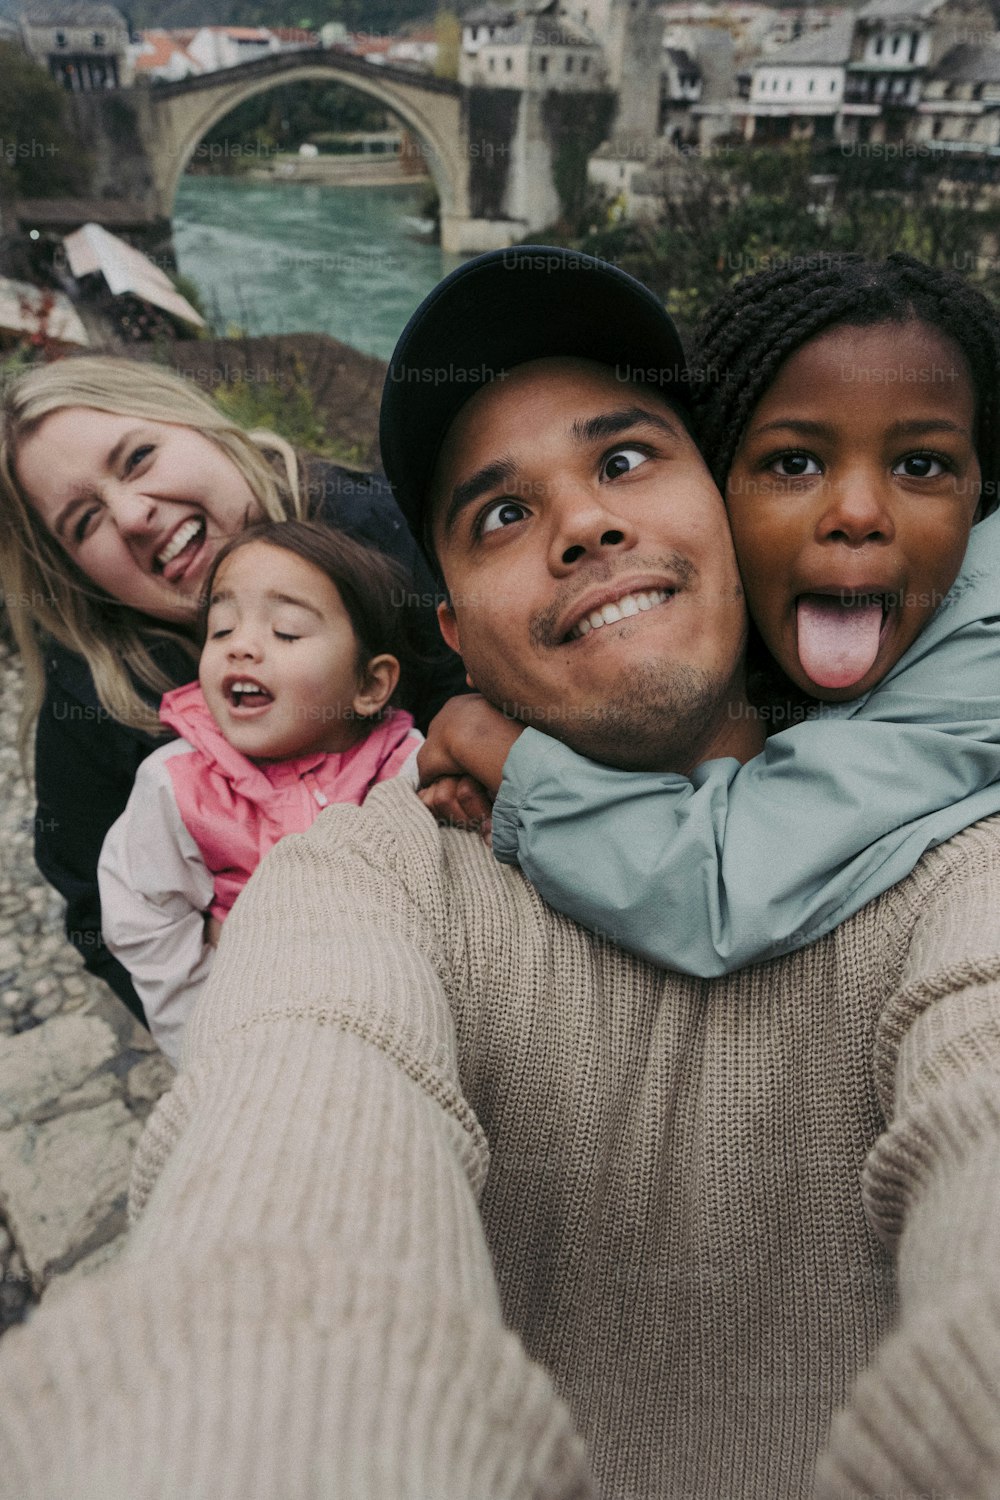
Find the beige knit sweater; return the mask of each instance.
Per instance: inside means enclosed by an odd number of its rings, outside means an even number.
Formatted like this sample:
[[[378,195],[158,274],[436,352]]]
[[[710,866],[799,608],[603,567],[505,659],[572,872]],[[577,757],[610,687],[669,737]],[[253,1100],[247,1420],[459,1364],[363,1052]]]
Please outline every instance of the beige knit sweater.
[[[914,875],[808,951],[711,983],[654,970],[551,913],[516,872],[496,864],[474,836],[440,832],[407,786],[388,783],[360,809],[334,808],[267,858],[228,920],[210,987],[188,1030],[184,1071],[146,1129],[132,1194],[139,1217],[126,1259],[65,1293],[0,1345],[0,1494],[7,1500],[486,1500],[588,1496],[588,1466],[604,1500],[793,1500],[805,1496],[996,1500],[1000,1485],[1000,819],[978,826],[927,857]]]

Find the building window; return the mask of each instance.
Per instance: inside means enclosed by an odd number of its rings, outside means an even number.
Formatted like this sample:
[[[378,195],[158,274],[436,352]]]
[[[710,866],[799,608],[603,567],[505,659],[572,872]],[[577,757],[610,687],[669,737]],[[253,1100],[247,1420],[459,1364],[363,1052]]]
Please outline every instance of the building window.
[[[513,69],[513,61],[512,57],[508,55],[505,59],[505,67],[507,72],[511,72]]]
[[[491,56],[488,60],[488,70],[491,72],[495,71],[495,58]]]
[[[581,65],[580,69],[581,73],[586,74],[589,69],[589,58],[585,56],[581,60]]]
[[[565,59],[565,71],[568,73],[572,72],[573,68],[573,60],[572,55],[567,55]]]
[[[813,94],[815,87],[815,81],[812,77],[808,81],[808,92]]]
[[[830,84],[830,92],[835,92],[836,88],[836,79],[831,79]]]
[[[920,37],[918,32],[914,32],[911,36],[910,40],[909,55],[909,62],[915,62],[918,49]]]
[[[96,47],[103,47],[105,44],[105,38],[103,33],[95,32],[93,35],[93,45]]]
[[[883,44],[884,38],[880,33],[875,39],[873,51],[874,50],[875,55],[881,55],[883,50]]]
[[[891,52],[894,56],[898,53],[902,39],[901,35],[897,34],[893,36]]]
[[[548,69],[548,62],[549,60],[547,55],[543,55],[539,57],[538,62],[539,72],[545,74]]]
[[[56,33],[56,45],[61,48],[66,46],[66,37],[64,32],[60,31]]]
[[[786,81],[786,92],[791,92],[793,80],[790,76]]]

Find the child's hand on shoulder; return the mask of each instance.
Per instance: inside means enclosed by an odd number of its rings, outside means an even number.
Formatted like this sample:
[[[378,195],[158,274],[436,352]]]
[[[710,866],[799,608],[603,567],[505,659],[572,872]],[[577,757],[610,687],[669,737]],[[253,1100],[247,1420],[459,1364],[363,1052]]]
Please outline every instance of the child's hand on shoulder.
[[[502,714],[477,693],[451,698],[432,721],[417,760],[422,799],[440,821],[479,829],[488,835],[492,803],[499,790],[506,756],[524,728]]]

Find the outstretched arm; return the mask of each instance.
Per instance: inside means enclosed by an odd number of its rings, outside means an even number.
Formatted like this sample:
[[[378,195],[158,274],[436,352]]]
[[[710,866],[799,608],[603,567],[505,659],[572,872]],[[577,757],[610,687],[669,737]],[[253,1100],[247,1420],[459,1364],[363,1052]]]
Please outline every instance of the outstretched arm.
[[[858,1383],[847,1409],[836,1419],[816,1494],[823,1500],[846,1500],[857,1495],[946,1496],[970,1500],[992,1500],[1000,1491],[1000,1213],[1000,877],[1000,826],[995,822],[974,829],[943,851],[944,878],[918,915],[901,985],[882,1014],[874,1045],[874,1073],[888,1127],[870,1154],[862,1181],[867,1215],[877,1234],[897,1252],[899,1302],[898,1324]]]
[[[213,974],[187,1030],[179,1081],[154,1112],[138,1155],[132,1191],[140,1217],[124,1260],[41,1309],[28,1327],[8,1334],[0,1354],[0,1466],[11,1494],[60,1500],[183,1495],[191,1500],[325,1500],[333,1494],[363,1500],[581,1500],[592,1493],[582,1447],[549,1380],[505,1329],[476,1202],[487,1168],[487,1143],[459,1087],[448,965],[439,931],[449,912],[437,828],[409,789],[391,782],[372,791],[363,808],[329,808],[306,835],[288,837],[265,859],[227,920]]]

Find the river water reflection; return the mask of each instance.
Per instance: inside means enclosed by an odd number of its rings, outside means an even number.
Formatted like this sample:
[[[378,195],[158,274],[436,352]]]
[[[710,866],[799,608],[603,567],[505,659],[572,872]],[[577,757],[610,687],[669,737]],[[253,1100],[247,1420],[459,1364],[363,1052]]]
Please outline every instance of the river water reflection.
[[[211,319],[222,333],[229,322],[251,333],[324,332],[364,352],[386,359],[411,313],[428,290],[461,259],[413,238],[414,227],[406,218],[418,219],[427,196],[427,183],[386,187],[337,187],[276,181],[259,183],[228,177],[184,176],[177,194],[174,216],[174,239],[180,271],[195,280]]]

